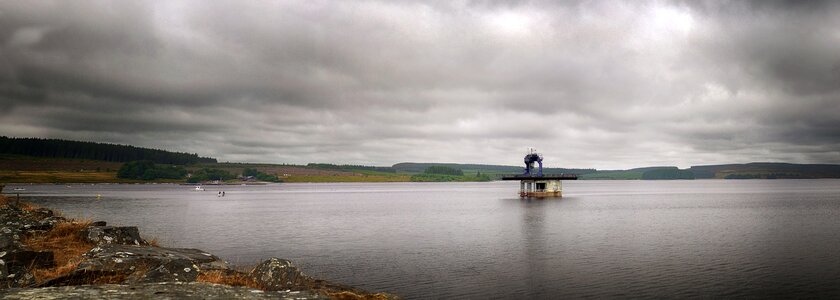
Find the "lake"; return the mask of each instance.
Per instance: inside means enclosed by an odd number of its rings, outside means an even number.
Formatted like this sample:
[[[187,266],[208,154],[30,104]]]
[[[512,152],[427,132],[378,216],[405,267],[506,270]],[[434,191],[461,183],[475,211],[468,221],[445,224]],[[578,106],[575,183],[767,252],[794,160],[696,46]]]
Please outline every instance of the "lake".
[[[549,200],[519,200],[517,182],[457,183],[356,183],[278,184],[262,186],[207,186],[203,193],[190,186],[166,185],[28,185],[22,196],[35,203],[63,211],[65,216],[104,220],[113,225],[138,225],[143,236],[157,238],[163,246],[201,248],[238,265],[253,264],[272,256],[293,260],[309,275],[374,291],[387,291],[409,298],[547,298],[570,297],[840,297],[840,180],[818,180],[579,181],[564,181],[564,198]],[[17,186],[6,186],[7,193]],[[224,189],[225,198],[216,194]]]

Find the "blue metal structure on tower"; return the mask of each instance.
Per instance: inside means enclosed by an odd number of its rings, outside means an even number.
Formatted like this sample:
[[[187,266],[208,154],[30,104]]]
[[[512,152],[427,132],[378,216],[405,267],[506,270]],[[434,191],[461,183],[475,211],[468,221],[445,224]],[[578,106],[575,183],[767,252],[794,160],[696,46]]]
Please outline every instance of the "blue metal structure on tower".
[[[541,155],[535,152],[535,149],[529,147],[529,154],[526,155],[524,159],[525,167],[524,172],[521,176],[534,176],[541,177],[543,176],[542,163],[543,159]],[[534,162],[537,162],[539,167],[537,175],[533,175],[532,172],[534,169]]]
[[[529,148],[529,153],[524,157],[525,168],[524,173],[520,175],[502,177],[502,180],[516,180],[520,181],[520,187],[519,196],[525,198],[529,198],[562,197],[562,180],[576,180],[578,175],[572,174],[552,174],[544,175],[542,162],[543,158],[541,154],[537,153],[533,148]],[[538,165],[538,169],[535,169],[534,165],[535,161]]]

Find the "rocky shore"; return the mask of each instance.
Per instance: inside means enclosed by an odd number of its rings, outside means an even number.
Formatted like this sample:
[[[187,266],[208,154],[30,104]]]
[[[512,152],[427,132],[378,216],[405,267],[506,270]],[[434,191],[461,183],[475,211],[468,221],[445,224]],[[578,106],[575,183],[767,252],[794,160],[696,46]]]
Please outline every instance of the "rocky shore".
[[[273,258],[267,259],[250,270],[240,270],[214,255],[198,249],[162,247],[142,238],[137,227],[124,227],[108,226],[105,221],[87,222],[67,219],[49,209],[20,204],[0,196],[0,284],[0,299],[145,299],[149,298],[196,299],[221,298],[254,299],[398,299],[393,295],[382,293],[372,293],[351,287],[309,277],[288,260]]]

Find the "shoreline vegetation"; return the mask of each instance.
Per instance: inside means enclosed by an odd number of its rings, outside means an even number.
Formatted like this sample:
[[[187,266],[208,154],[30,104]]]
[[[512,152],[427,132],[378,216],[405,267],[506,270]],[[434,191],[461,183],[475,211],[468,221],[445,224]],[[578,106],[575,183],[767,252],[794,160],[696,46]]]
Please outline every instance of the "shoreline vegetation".
[[[297,183],[360,182],[477,182],[499,180],[502,176],[520,173],[522,167],[510,166],[425,163],[403,163],[388,167],[377,167],[323,164],[296,165],[245,163],[210,163],[186,165],[169,165],[137,161],[122,163],[82,159],[50,158],[4,154],[0,154],[0,183],[36,184],[105,183],[164,183],[198,185],[204,184],[247,185],[258,185],[276,182]],[[577,174],[579,180],[630,180],[753,179],[795,179],[840,178],[840,165],[815,165],[772,163],[749,163],[729,165],[696,166],[686,169],[674,167],[653,167],[624,170],[565,169],[557,171],[547,168],[544,174]],[[435,166],[461,170],[461,175],[428,173],[424,170]]]
[[[395,295],[384,293],[372,293],[348,286],[309,277],[287,260],[271,258],[259,264],[250,271],[235,267],[213,255],[198,249],[169,248],[159,245],[156,240],[142,238],[137,227],[108,227],[104,221],[78,220],[64,217],[61,213],[0,195],[0,238],[3,242],[0,257],[0,291],[9,299],[80,297],[85,298],[123,298],[127,296],[144,297],[164,294],[179,297],[237,298],[260,299],[293,297],[297,299],[400,299]]]
[[[49,139],[25,138],[12,138],[0,136],[0,183],[44,184],[57,183],[167,183],[190,184],[263,184],[278,182],[476,182],[499,180],[503,176],[522,173],[522,166],[445,163],[398,163],[391,166],[375,166],[310,163],[305,165],[219,162],[214,158],[204,157],[194,154],[122,145]],[[579,180],[680,180],[703,179],[793,179],[840,178],[840,165],[820,164],[749,163],[737,164],[694,166],[684,169],[671,166],[637,168],[625,170],[610,170],[555,168],[544,168],[544,174],[577,174]]]

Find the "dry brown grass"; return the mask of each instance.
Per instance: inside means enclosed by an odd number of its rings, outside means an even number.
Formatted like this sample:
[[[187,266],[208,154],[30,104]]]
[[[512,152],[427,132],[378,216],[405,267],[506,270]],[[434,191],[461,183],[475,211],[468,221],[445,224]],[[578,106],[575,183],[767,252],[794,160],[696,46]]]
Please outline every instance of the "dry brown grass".
[[[16,197],[9,197],[0,195],[0,205],[5,206],[16,206],[21,209],[28,211],[32,211],[41,207],[37,205],[23,201],[17,201]]]
[[[27,202],[20,202],[19,204],[18,202],[18,207],[23,210],[28,211],[32,211],[41,208],[40,206]]]
[[[196,282],[202,282],[235,286],[240,286],[257,289],[264,289],[255,280],[246,273],[238,272],[210,271],[199,273]],[[333,299],[346,300],[385,300],[390,299],[385,293],[370,294],[359,294],[348,291],[334,292],[316,289],[320,293]]]
[[[49,268],[38,268],[31,270],[37,282],[41,282],[64,275],[75,269],[82,260],[82,255],[94,247],[94,245],[84,240],[80,235],[80,231],[92,222],[88,220],[82,221],[71,221],[59,223],[51,230],[42,235],[27,237],[22,241],[25,245],[36,251],[51,251],[54,255],[55,267]]]
[[[252,278],[246,274],[238,272],[234,273],[228,273],[221,271],[207,271],[199,274],[196,280],[198,282],[203,282],[233,286],[242,286],[252,288],[261,289],[261,286]]]
[[[112,275],[108,275],[98,276],[96,277],[91,279],[90,284],[119,284],[125,282],[125,281],[128,277],[127,275],[121,274],[116,274]]]

